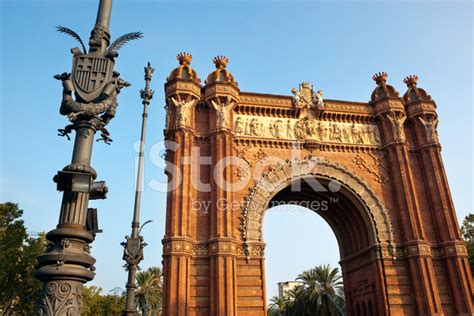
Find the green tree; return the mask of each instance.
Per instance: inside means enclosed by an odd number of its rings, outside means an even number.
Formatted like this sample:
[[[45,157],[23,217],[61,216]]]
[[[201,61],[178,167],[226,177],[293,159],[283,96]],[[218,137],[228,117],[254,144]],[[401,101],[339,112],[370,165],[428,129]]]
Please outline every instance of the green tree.
[[[295,287],[286,293],[287,297],[282,299],[272,298],[272,302],[269,306],[269,315],[299,316],[312,315],[318,316],[335,315],[345,315],[345,303],[342,280],[342,276],[339,273],[338,268],[332,268],[328,265],[321,265],[303,272],[295,279],[302,282],[302,285]]]
[[[468,250],[469,262],[471,270],[472,271],[470,272],[474,274],[474,214],[470,213],[464,218],[461,228],[462,233],[463,237],[466,242],[467,250]]]
[[[43,252],[45,243],[45,234],[40,234],[38,238],[29,237],[22,219],[23,211],[19,209],[17,204],[8,202],[0,204],[0,314],[5,315],[14,313],[18,315],[31,315],[35,313],[36,302],[38,301],[42,284],[34,278],[33,274],[37,256]]]
[[[111,294],[103,295],[101,294],[102,290],[100,287],[93,286],[85,286],[83,289],[83,304],[82,315],[91,316],[99,315],[106,316],[120,316],[125,304],[125,298],[123,295]]]
[[[152,315],[158,315],[161,313],[162,295],[162,272],[160,267],[150,267],[148,270],[142,271],[137,274],[137,280],[138,288],[136,293],[136,297],[138,306],[142,311],[143,315],[146,315],[146,311],[151,312]]]
[[[284,315],[287,303],[287,299],[288,298],[284,297],[273,296],[270,301],[272,302],[269,306],[268,311],[268,315],[271,316],[282,316]]]

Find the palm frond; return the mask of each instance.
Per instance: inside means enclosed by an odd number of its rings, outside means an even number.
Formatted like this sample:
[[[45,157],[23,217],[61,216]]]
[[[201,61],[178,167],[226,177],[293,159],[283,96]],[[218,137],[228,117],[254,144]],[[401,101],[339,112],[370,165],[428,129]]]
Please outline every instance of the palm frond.
[[[130,41],[142,38],[144,33],[140,32],[132,32],[123,35],[114,40],[110,46],[109,45],[108,51],[117,51]]]
[[[57,26],[56,28],[58,32],[69,35],[70,36],[77,40],[81,45],[84,53],[88,52],[87,51],[85,46],[82,40],[78,34],[72,30],[66,27],[61,26]]]

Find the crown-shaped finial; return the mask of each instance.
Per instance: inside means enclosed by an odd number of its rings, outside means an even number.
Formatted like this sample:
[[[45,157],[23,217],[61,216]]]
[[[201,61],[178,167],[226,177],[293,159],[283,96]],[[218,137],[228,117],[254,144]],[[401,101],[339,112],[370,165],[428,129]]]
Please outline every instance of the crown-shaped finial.
[[[215,63],[217,69],[218,68],[226,68],[227,63],[229,62],[229,59],[225,56],[220,55],[213,58],[213,62]]]
[[[306,82],[302,82],[301,85],[303,88],[310,88],[310,83],[305,81]]]
[[[372,76],[372,79],[378,84],[376,85],[381,85],[385,84],[388,76],[389,75],[385,72],[378,72]]]
[[[415,86],[417,85],[417,82],[419,78],[417,75],[410,75],[406,77],[405,77],[403,81],[408,87]]]
[[[177,54],[177,59],[179,62],[179,64],[184,65],[189,65],[192,60],[192,55],[189,53],[185,52],[181,52]]]

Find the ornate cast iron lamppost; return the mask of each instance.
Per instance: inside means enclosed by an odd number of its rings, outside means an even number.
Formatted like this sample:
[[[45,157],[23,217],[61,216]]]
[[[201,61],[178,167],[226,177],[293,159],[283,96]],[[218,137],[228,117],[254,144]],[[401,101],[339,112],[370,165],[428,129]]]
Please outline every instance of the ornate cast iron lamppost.
[[[105,199],[107,190],[104,182],[94,182],[97,176],[96,172],[90,165],[94,136],[97,131],[101,131],[101,140],[107,143],[112,142],[105,127],[115,115],[117,103],[117,96],[122,88],[131,84],[119,78],[120,74],[112,69],[119,50],[126,42],[143,37],[141,32],[137,32],[125,34],[110,44],[109,26],[112,4],[112,0],[100,0],[96,23],[91,33],[88,52],[78,33],[64,27],[58,27],[58,31],[68,34],[78,40],[82,49],[73,47],[73,65],[72,72],[54,76],[63,84],[63,97],[59,113],[67,116],[72,123],[59,131],[61,136],[69,138],[68,134],[75,130],[76,134],[71,164],[68,165],[54,177],[58,191],[64,191],[58,226],[46,235],[49,244],[45,253],[38,257],[38,267],[34,274],[44,285],[37,311],[37,315],[80,315],[82,307],[82,289],[84,283],[93,279],[95,259],[90,255],[90,244],[94,239],[96,233],[100,232],[97,226],[97,209],[88,208],[89,199]]]
[[[136,280],[136,276],[138,265],[143,258],[143,249],[146,245],[143,240],[143,236],[140,235],[140,228],[139,217],[141,197],[144,154],[144,150],[147,120],[148,114],[147,115],[148,106],[153,96],[154,91],[150,89],[150,83],[154,70],[148,62],[148,66],[144,68],[146,85],[144,89],[140,90],[140,94],[142,99],[143,108],[141,134],[139,154],[138,170],[136,187],[134,211],[132,223],[132,229],[131,236],[126,236],[126,242],[121,243],[124,248],[124,253],[123,258],[126,262],[125,266],[128,272],[128,279],[126,285],[127,293],[125,310],[123,311],[123,315],[137,315],[135,300]],[[148,223],[152,221],[146,221],[142,227]]]

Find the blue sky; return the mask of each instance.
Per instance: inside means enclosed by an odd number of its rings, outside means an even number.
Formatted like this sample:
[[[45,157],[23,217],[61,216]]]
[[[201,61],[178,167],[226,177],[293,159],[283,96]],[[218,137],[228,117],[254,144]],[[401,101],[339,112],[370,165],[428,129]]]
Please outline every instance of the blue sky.
[[[419,86],[425,88],[438,104],[439,132],[445,166],[459,220],[472,210],[472,58],[473,48],[472,3],[468,1],[335,1],[331,2],[283,1],[115,1],[114,5],[111,26],[112,38],[131,31],[143,31],[146,38],[129,44],[121,51],[115,67],[132,86],[121,91],[117,116],[108,127],[114,141],[111,146],[95,143],[92,165],[99,172],[99,178],[107,181],[110,191],[107,200],[90,203],[99,209],[99,223],[105,233],[99,235],[93,245],[93,254],[97,260],[97,276],[92,283],[108,290],[124,286],[126,275],[122,267],[122,249],[119,244],[130,231],[135,182],[134,167],[137,155],[134,145],[138,139],[142,108],[138,92],[143,86],[143,67],[149,60],[156,69],[152,84],[156,93],[150,109],[147,142],[147,149],[163,140],[164,114],[163,85],[166,77],[177,64],[175,57],[179,51],[188,51],[194,55],[192,65],[203,80],[213,68],[212,57],[223,54],[230,58],[229,68],[243,91],[250,91],[290,95],[290,90],[304,80],[325,91],[325,98],[368,102],[373,88],[372,74],[381,70],[389,73],[389,83],[404,93],[403,77],[412,73],[420,76]],[[0,62],[1,138],[0,201],[16,201],[25,211],[25,220],[29,231],[48,231],[57,225],[61,195],[55,189],[52,177],[61,168],[69,163],[73,142],[57,136],[57,129],[67,125],[67,119],[59,115],[62,85],[51,76],[71,69],[70,48],[78,46],[74,40],[54,31],[56,24],[73,28],[86,41],[95,20],[97,1],[52,1],[0,0],[1,36]],[[338,264],[337,242],[328,225],[317,215],[306,212],[274,211],[265,217],[267,296],[276,295],[276,282],[293,279],[302,270],[321,263]],[[143,267],[161,264],[161,241],[164,226],[165,194],[146,187],[143,193],[142,220],[154,219],[143,231],[147,242]],[[145,184],[154,179],[165,182],[163,171],[151,163],[147,150],[145,170]]]

